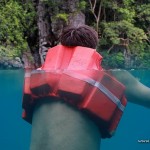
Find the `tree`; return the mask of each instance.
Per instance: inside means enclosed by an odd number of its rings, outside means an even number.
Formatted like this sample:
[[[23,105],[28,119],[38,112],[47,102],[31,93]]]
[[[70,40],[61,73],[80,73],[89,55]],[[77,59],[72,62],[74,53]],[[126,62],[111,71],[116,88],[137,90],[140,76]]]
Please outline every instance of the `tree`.
[[[72,26],[77,26],[81,24],[87,24],[94,27],[98,31],[100,40],[98,50],[104,51],[105,49],[109,54],[115,52],[121,52],[126,57],[131,57],[134,55],[139,60],[145,59],[145,57],[150,51],[149,42],[150,44],[149,36],[150,38],[150,24],[149,11],[150,7],[149,0],[138,1],[132,0],[90,0],[86,1],[82,0],[27,0],[22,1],[18,0],[1,0],[0,5],[0,11],[1,15],[0,18],[0,56],[6,54],[12,57],[20,56],[26,51],[31,52],[34,57],[35,61],[38,65],[35,66],[37,67],[44,62],[45,56],[48,49],[58,44],[59,40],[59,36],[64,28],[69,25]]]
[[[40,0],[35,4],[37,5],[38,21],[39,41],[39,51],[41,63],[43,63],[45,58],[46,53],[48,49],[49,48],[55,46],[59,41],[59,36],[61,33],[64,27],[65,27],[68,25],[73,26],[77,26],[80,24],[85,24],[85,17],[83,13],[79,10],[79,0],[67,0],[69,1],[63,0],[56,0],[58,1],[50,0]]]
[[[17,57],[22,57],[23,53],[29,53],[28,56],[30,53],[30,43],[32,42],[28,42],[30,38],[34,33],[36,29],[36,28],[33,24],[34,19],[36,15],[32,5],[29,3],[20,2],[19,0],[13,1],[15,0],[2,0],[0,3],[0,46],[0,58],[3,58],[0,60],[6,60],[11,61]]]

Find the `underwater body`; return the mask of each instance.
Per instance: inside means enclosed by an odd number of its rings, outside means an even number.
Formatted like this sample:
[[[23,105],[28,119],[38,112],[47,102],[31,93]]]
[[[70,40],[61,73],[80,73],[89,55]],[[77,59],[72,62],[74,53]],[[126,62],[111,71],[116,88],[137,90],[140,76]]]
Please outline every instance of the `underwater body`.
[[[0,99],[1,103],[0,108],[0,115],[1,119],[0,128],[0,142],[1,150],[8,150],[12,149],[21,150],[29,150],[30,139],[31,131],[31,125],[26,122],[21,118],[22,112],[22,100],[23,90],[24,70],[0,70]],[[134,104],[128,103],[118,127],[115,136],[110,139],[106,139],[102,140],[101,145],[101,150],[119,149],[124,150],[128,149],[145,150],[149,150],[150,146],[150,116],[150,109]],[[132,70],[131,73],[141,82],[149,87],[150,87],[150,70]]]

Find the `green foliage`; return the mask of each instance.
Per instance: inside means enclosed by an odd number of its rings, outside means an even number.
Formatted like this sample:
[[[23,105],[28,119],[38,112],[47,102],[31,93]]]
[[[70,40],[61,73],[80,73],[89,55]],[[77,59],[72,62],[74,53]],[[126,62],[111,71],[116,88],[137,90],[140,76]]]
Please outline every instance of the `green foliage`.
[[[19,3],[16,1],[11,0],[5,1],[3,0],[4,3],[0,3],[0,41],[0,45],[3,45],[3,48],[8,49],[6,52],[8,53],[8,56],[17,56],[21,54],[21,52],[28,49],[27,38],[24,33],[29,29],[29,31],[31,30],[31,26],[33,17],[33,15],[35,15],[33,11],[30,13],[28,13],[28,11],[31,7],[28,3],[29,8],[25,9],[25,4],[24,7]]]
[[[103,1],[103,4],[104,8],[110,8],[114,10],[118,8],[118,6],[117,1],[111,0],[107,0]]]
[[[125,7],[129,7],[136,1],[134,0],[123,0],[123,3]]]
[[[87,4],[87,2],[83,0],[81,0],[80,2],[79,0],[78,9],[80,10],[84,10],[86,8]]]
[[[141,62],[141,66],[139,67],[144,68],[150,68],[150,58],[149,60],[150,56],[150,53],[144,53],[144,54],[143,58],[139,60]]]
[[[69,15],[65,13],[58,13],[56,16],[56,18],[64,20],[66,22],[68,22],[68,17]]]
[[[4,46],[0,46],[0,59],[7,58],[5,57],[10,58],[14,58],[21,55],[20,52],[21,51],[17,51],[19,50],[15,48],[9,45],[5,47]]]
[[[125,59],[123,55],[124,54],[120,52],[116,53],[109,54],[105,51],[101,52],[101,53],[103,57],[104,58],[102,62],[102,66],[106,69],[115,68],[124,68],[125,63]]]
[[[143,68],[150,68],[150,45],[145,44],[144,47],[144,51],[140,51],[139,55],[137,56],[137,60],[135,62],[136,66]],[[142,45],[143,47],[143,44]]]
[[[136,8],[136,12],[137,16],[136,14],[137,25],[141,27],[142,27],[147,33],[149,28],[150,22],[150,4],[144,4],[142,5],[138,5]]]
[[[143,40],[147,40],[147,36],[143,30],[137,27],[136,27],[131,23],[127,21],[124,20],[117,22],[105,22],[101,24],[103,31],[103,33],[101,45],[108,44],[110,45],[115,44],[120,44],[120,37],[124,38],[125,35],[127,39],[128,38],[130,43],[129,44],[130,51],[134,53],[138,53],[140,51],[136,48],[137,44],[138,46],[143,43]]]
[[[118,11],[120,20],[125,20],[129,22],[134,22],[135,13],[134,9],[124,8],[118,8],[117,11]]]
[[[54,15],[55,16],[61,12],[61,13],[65,13],[61,11],[60,11],[64,4],[64,1],[60,0],[41,0],[41,2],[42,2],[49,7],[49,9],[53,10],[51,12],[54,19]]]
[[[136,11],[137,9],[137,15],[138,13],[137,18],[138,16],[139,20],[143,21],[147,21],[150,22],[150,4],[144,4],[140,6],[137,6]]]
[[[41,0],[41,2],[48,3],[50,1],[48,0]]]
[[[136,66],[146,67],[150,66],[150,48],[149,44],[150,34],[150,27],[149,29],[150,21],[150,5],[149,0],[138,1],[134,0],[106,0],[102,2],[100,21],[99,25],[100,37],[100,45],[101,49],[105,48],[106,52],[113,45],[121,45],[120,40],[121,38],[130,40],[127,47],[130,51],[132,55],[136,57],[135,62]],[[33,6],[32,0],[25,1],[15,0],[1,0],[0,3],[0,57],[15,57],[21,55],[22,52],[28,49],[28,42],[33,36],[31,35],[37,35],[37,20],[35,8],[33,8],[38,6]],[[60,19],[68,22],[69,13],[67,15],[68,9],[68,1],[54,0],[41,0],[48,8],[47,8],[51,13],[51,21],[54,22]],[[117,67],[121,68],[125,64],[125,60],[123,55],[123,51],[117,52],[112,50],[110,55],[103,50],[103,56],[105,57],[104,62],[105,65],[115,68]],[[87,24],[95,26],[96,25],[96,21],[93,15],[90,11],[89,1],[81,0],[76,3],[77,11],[81,11],[85,12]],[[95,14],[97,15],[99,8],[99,2],[98,0],[95,9]],[[34,4],[38,4],[36,0]]]

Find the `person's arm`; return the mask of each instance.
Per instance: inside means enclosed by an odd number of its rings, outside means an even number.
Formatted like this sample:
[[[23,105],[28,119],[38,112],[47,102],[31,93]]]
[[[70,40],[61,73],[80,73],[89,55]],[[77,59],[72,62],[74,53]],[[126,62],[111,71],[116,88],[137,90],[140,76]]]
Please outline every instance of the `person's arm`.
[[[133,103],[137,104],[150,108],[150,88],[146,86],[141,83],[133,76],[127,71],[125,70],[111,70],[111,72],[116,78],[117,79],[126,86],[126,89],[125,94],[128,101]]]

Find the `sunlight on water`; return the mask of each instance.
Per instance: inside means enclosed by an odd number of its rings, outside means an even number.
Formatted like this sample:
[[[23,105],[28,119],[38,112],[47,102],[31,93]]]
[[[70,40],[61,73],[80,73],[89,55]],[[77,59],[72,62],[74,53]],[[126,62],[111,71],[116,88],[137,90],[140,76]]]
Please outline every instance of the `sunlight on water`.
[[[0,119],[1,117],[0,130],[1,134],[0,138],[0,142],[1,150],[11,150],[9,149],[18,150],[29,150],[29,149],[31,126],[27,123],[21,118],[22,108],[22,102],[23,80],[24,74],[23,70],[0,70],[0,99],[1,103],[0,108]],[[128,103],[120,123],[117,130],[116,134],[113,138],[109,139],[102,140],[101,145],[101,150],[112,150],[110,149],[121,150],[133,149],[140,150],[149,150],[150,146],[150,120],[149,118],[150,114],[150,110],[146,108],[134,104]],[[130,72],[141,82],[146,85],[150,87],[150,71],[145,70],[138,71],[134,70]]]

